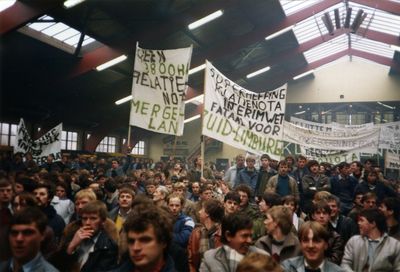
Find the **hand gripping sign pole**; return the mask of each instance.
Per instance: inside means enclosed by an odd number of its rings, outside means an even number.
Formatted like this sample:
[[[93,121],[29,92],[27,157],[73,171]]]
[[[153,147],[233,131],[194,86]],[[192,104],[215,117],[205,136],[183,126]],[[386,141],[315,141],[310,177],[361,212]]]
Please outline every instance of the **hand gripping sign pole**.
[[[201,178],[203,178],[204,164],[204,136],[202,133],[201,138],[201,159],[202,157],[201,164]],[[202,119],[202,130],[203,132],[204,120],[204,114],[205,96],[205,92],[206,84],[204,84],[203,91],[203,102]],[[207,69],[205,69],[204,78],[204,82],[206,82],[206,77]],[[205,60],[205,64],[207,65],[208,60]]]

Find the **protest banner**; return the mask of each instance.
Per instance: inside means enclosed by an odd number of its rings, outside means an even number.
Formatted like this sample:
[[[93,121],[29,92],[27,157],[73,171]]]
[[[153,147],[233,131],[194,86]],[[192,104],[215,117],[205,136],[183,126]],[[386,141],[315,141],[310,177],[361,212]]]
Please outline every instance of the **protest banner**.
[[[386,151],[385,158],[385,168],[390,169],[396,169],[400,170],[400,156],[399,154],[395,154],[387,152]]]
[[[132,96],[130,118],[130,125],[140,127],[154,132],[182,136],[184,125],[185,101],[188,81],[188,75],[192,51],[192,47],[172,50],[148,50],[137,47],[135,57],[135,61],[133,75]]]
[[[363,152],[376,154],[379,141],[379,128],[374,128],[373,130],[351,131],[316,131],[300,127],[288,122],[284,122],[284,133],[283,140],[286,141],[299,144],[311,148],[315,148],[327,150],[345,150],[343,151],[358,153]]]
[[[294,117],[291,116],[290,121],[293,124],[297,126],[298,126],[312,130],[319,131],[332,131],[333,129],[331,125],[329,124],[325,124],[309,121]]]
[[[389,149],[396,150],[400,150],[400,122],[393,122],[395,123],[390,123],[386,125],[380,125],[380,133],[379,148]]]
[[[351,130],[356,131],[371,130],[374,128],[374,124],[372,123],[373,122],[360,125],[348,125],[340,124],[335,122],[331,122],[331,125],[334,131],[338,131]]]
[[[29,134],[22,118],[21,119],[18,128],[16,140],[17,144],[14,146],[14,153],[21,152],[24,154],[27,152],[31,152],[33,159],[39,166],[46,163],[49,156],[53,157],[53,161],[57,161],[61,160],[61,143],[62,123],[52,129],[40,138],[35,141],[30,138]]]
[[[342,150],[331,150],[314,148],[310,148],[300,145],[301,153],[302,155],[311,160],[316,160],[320,163],[322,162],[326,162],[334,164],[337,164],[341,162],[345,162],[360,161],[360,153],[358,152],[349,152]]]
[[[283,123],[285,114],[287,89],[285,85],[272,91],[263,93],[255,93],[243,88],[227,78],[207,61],[205,79],[205,98],[202,131],[202,134],[216,139],[234,147],[247,150],[249,152],[260,155],[267,153],[275,160],[280,160],[282,148]]]

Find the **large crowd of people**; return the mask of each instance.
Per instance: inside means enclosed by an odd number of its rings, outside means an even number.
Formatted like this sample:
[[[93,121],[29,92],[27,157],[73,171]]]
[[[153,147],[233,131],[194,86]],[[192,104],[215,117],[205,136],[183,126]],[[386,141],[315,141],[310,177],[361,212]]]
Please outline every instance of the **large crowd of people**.
[[[202,156],[196,156],[192,162],[174,160],[172,155],[167,163],[132,157],[128,146],[128,155],[123,158],[101,159],[63,156],[61,161],[55,163],[50,156],[44,165],[37,165],[30,154],[14,154],[13,158],[2,157],[0,168],[0,271],[148,271],[230,271],[307,271],[400,271],[400,181],[396,172],[391,171],[385,176],[373,158],[364,161],[343,162],[333,165],[290,155],[280,161],[272,160],[268,154],[262,155],[259,170],[255,165],[255,156],[237,155],[235,165],[224,171],[218,171],[213,163],[202,167]]]

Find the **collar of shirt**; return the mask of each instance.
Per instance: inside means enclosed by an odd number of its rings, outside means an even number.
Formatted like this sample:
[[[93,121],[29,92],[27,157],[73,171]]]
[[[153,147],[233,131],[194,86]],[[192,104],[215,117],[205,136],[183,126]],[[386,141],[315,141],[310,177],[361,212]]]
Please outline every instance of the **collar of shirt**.
[[[325,260],[324,260],[319,267],[318,267],[315,269],[320,268],[321,272],[325,272],[324,269],[323,270]],[[312,269],[308,264],[304,258],[304,263],[305,267],[310,268],[308,269]]]
[[[334,228],[336,228],[339,220],[339,215],[336,220],[334,222],[330,220],[330,222]]]
[[[13,207],[12,206],[12,202],[10,201],[7,207],[10,211],[11,214],[14,215]]]
[[[40,253],[38,253],[36,257],[34,259],[22,266],[23,271],[26,272],[30,272],[33,267],[38,259],[39,259],[40,255]],[[11,263],[10,267],[13,272],[14,270],[14,257],[11,262]]]
[[[316,177],[313,175],[314,180],[316,181],[320,178],[320,174],[319,173],[317,177]]]
[[[127,216],[131,211],[131,209],[124,215],[121,214],[121,210],[119,208],[118,214],[121,216],[122,220],[125,220]]]

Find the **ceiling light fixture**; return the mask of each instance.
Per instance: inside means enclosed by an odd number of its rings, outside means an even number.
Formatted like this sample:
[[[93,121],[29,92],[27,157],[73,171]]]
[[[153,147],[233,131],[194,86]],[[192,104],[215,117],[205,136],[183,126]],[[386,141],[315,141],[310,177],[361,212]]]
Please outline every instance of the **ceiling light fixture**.
[[[65,2],[63,3],[65,4],[63,4],[66,9],[72,8],[73,7],[83,2],[84,1],[86,0],[69,0]]]
[[[189,75],[193,74],[201,70],[205,69],[206,65],[207,64],[203,64],[190,70],[189,71]]]
[[[127,56],[123,55],[119,57],[114,59],[99,66],[95,68],[97,71],[101,71],[110,67],[127,59]]]
[[[270,40],[284,33],[293,29],[294,27],[294,25],[290,26],[275,33],[266,37],[265,40]]]
[[[308,75],[314,73],[315,70],[313,69],[309,71],[299,75],[293,78],[293,80],[296,80]]]
[[[245,77],[250,78],[256,76],[260,74],[269,71],[267,70],[271,70],[270,69],[269,65],[268,67],[266,67],[255,72],[249,74]]]
[[[197,119],[201,117],[201,114],[194,116],[183,121],[185,122],[183,123],[187,123]]]
[[[351,33],[355,33],[363,22],[364,21],[368,14],[366,13],[363,14],[363,10],[361,8],[357,13],[357,14],[350,28],[351,28]]]
[[[306,112],[307,111],[303,111],[295,113],[296,115],[301,114]]]
[[[133,100],[131,99],[133,98],[131,94],[130,96],[128,96],[119,100],[116,101],[115,104],[118,105],[122,104],[131,100]]]
[[[185,104],[192,103],[198,105],[202,104],[204,100],[204,94],[201,95],[193,98],[192,98],[186,101],[185,100]]]
[[[223,15],[223,11],[222,10],[218,10],[218,11],[211,14],[203,18],[188,25],[188,28],[192,30],[215,19]]]
[[[330,35],[334,35],[334,29],[332,21],[330,17],[329,12],[326,12],[321,18]]]
[[[376,102],[380,105],[381,105],[390,109],[394,109],[394,107],[384,104],[380,102]]]

